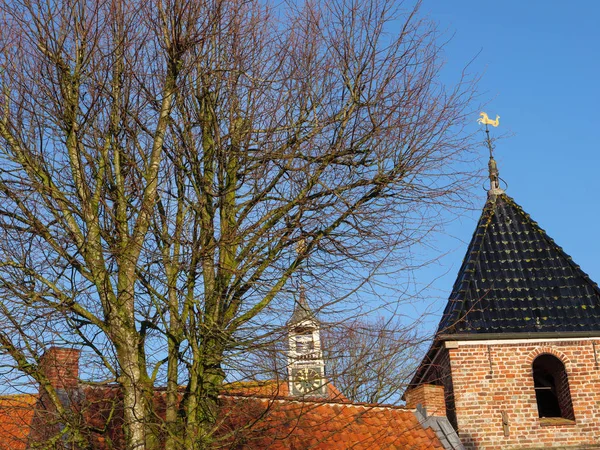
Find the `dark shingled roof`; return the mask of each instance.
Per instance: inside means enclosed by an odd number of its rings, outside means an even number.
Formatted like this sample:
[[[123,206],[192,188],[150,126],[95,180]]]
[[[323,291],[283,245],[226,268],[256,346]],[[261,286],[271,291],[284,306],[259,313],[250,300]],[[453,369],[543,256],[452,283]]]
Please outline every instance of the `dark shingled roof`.
[[[310,308],[306,299],[305,292],[301,286],[300,292],[299,299],[295,302],[293,314],[288,321],[288,326],[292,326],[307,320],[314,321],[316,320],[315,316],[313,312]]]
[[[600,331],[600,289],[546,233],[511,197],[503,193],[489,197],[470,244],[436,334],[464,334],[535,332],[589,332]]]

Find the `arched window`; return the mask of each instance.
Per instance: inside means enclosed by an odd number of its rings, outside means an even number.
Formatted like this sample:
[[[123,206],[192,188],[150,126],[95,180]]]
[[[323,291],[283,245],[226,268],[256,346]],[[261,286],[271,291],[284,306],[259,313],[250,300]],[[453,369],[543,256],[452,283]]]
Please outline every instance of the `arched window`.
[[[534,384],[538,409],[539,417],[557,417],[574,420],[574,415],[567,375],[564,364],[556,357],[550,354],[542,354],[533,361],[533,372]]]

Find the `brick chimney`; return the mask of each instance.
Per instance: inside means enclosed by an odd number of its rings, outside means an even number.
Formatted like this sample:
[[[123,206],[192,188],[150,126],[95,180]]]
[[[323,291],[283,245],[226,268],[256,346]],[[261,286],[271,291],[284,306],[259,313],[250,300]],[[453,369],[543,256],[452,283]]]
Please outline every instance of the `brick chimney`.
[[[50,347],[40,359],[40,369],[46,376],[52,386],[56,389],[71,389],[76,387],[78,383],[80,350],[57,347]]]
[[[432,416],[446,416],[446,409],[445,402],[444,387],[430,384],[422,384],[406,391],[405,395],[406,403],[406,407],[410,409],[415,409],[420,403],[427,411],[427,415]]]

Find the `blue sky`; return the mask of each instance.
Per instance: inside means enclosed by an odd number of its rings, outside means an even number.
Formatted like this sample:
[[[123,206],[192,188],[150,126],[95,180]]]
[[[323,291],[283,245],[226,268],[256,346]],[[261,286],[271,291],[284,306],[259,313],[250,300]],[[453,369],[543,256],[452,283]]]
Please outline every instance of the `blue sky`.
[[[462,0],[430,0],[424,2],[422,12],[437,23],[444,36],[451,39],[446,48],[444,73],[450,78],[476,57],[469,70],[483,75],[479,86],[482,101],[487,103],[483,109],[493,117],[499,113],[501,126],[496,133],[509,135],[497,143],[496,154],[501,177],[508,183],[507,191],[596,282],[600,282],[600,199],[600,148],[598,132],[600,121],[600,54],[600,3],[588,0],[567,2],[528,0],[512,0],[479,2]],[[431,296],[439,296],[433,307],[433,312],[441,313],[480,213],[478,208],[449,226],[446,233],[437,237],[436,244],[439,251],[448,255],[419,275],[421,283],[428,283],[432,277],[437,277]],[[483,191],[480,187],[474,194],[479,196],[477,203],[481,208],[485,200]],[[476,114],[473,119],[473,128],[477,129]],[[436,325],[440,316],[430,318]]]

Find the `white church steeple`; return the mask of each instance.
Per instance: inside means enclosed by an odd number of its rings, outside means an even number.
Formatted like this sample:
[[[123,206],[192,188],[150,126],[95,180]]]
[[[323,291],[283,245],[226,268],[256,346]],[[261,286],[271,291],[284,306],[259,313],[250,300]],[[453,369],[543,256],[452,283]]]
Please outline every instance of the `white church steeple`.
[[[299,297],[295,303],[294,311],[288,323],[288,373],[289,393],[294,396],[305,396],[320,397],[327,395],[327,389],[325,385],[325,376],[324,363],[321,344],[319,323],[311,309],[309,308],[303,286],[299,290]]]

